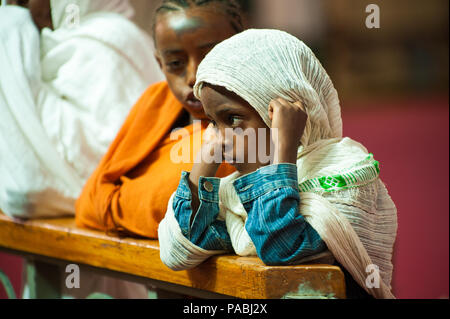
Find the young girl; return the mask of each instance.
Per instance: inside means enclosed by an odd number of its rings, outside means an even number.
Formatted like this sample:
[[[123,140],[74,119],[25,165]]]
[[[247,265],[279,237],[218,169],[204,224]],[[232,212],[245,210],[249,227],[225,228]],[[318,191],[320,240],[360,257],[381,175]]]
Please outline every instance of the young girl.
[[[257,255],[268,265],[289,265],[301,263],[304,259],[329,249],[337,261],[366,292],[377,298],[393,298],[390,288],[392,269],[391,256],[397,228],[396,208],[379,176],[379,165],[361,144],[342,136],[342,124],[338,96],[329,77],[315,56],[305,44],[287,33],[273,30],[249,30],[230,38],[217,46],[208,54],[199,67],[194,90],[212,124],[210,141],[202,146],[200,154],[203,159],[220,145],[224,156],[238,171],[223,179],[213,178],[219,164],[199,160],[190,173],[183,172],[178,188],[169,201],[167,213],[159,228],[162,261],[169,267],[175,270],[192,268],[213,255],[233,251],[242,256]],[[275,146],[273,160],[261,159],[248,161],[252,152],[260,153],[258,148],[271,143]],[[366,285],[368,265],[380,275],[379,282]],[[259,143],[250,143],[244,132],[254,131]],[[239,154],[236,145],[245,145],[244,154]],[[278,134],[261,134],[270,129]],[[238,133],[232,135],[226,133],[229,128]]]
[[[89,179],[76,204],[76,224],[81,227],[88,227],[107,231],[118,230],[129,234],[153,238],[157,238],[157,231],[159,223],[164,216],[170,196],[177,187],[179,177],[182,171],[192,169],[192,163],[174,163],[171,159],[171,150],[176,143],[191,145],[195,135],[204,131],[207,125],[205,120],[200,129],[188,123],[193,119],[206,120],[201,102],[194,96],[193,87],[196,81],[197,67],[206,54],[217,44],[246,28],[246,18],[240,3],[245,1],[226,0],[202,1],[165,0],[157,10],[155,19],[154,34],[156,49],[156,58],[159,63],[167,81],[149,87],[131,111],[120,131],[94,173]],[[184,126],[188,133],[180,140],[171,140],[171,130]],[[224,166],[218,172],[218,176],[225,176],[234,170],[231,166]]]

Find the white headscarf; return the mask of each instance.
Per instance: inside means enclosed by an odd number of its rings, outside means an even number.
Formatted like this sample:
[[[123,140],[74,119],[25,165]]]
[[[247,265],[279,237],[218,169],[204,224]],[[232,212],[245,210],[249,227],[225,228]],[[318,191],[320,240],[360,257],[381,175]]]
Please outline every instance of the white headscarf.
[[[348,138],[342,138],[342,123],[338,95],[327,73],[309,48],[301,41],[285,32],[276,30],[247,30],[217,45],[205,58],[199,66],[194,91],[197,98],[201,98],[201,91],[204,83],[224,87],[242,97],[256,110],[267,125],[271,127],[268,111],[270,100],[281,97],[291,102],[301,101],[306,109],[308,119],[298,152],[297,168],[301,197],[300,212],[323,239],[335,257],[352,275],[355,280],[368,292],[378,298],[393,298],[390,288],[392,272],[392,251],[397,229],[396,208],[379,177],[379,165],[362,145]],[[233,241],[233,246],[239,255],[239,248],[246,254],[255,251],[244,226],[247,216],[232,183],[239,176],[232,176],[221,181],[220,201],[227,213],[227,228]],[[379,268],[381,280],[378,287],[367,284],[367,267],[374,264]]]
[[[198,69],[197,80],[194,91],[198,99],[201,95],[201,89],[204,82],[224,87],[242,97],[258,112],[266,124],[271,127],[268,111],[268,106],[271,100],[280,97],[292,102],[300,101],[305,105],[309,117],[307,127],[301,143],[306,147],[321,139],[342,137],[342,123],[338,95],[329,77],[319,61],[304,43],[286,32],[275,30],[247,30],[217,45],[211,53],[203,60]]]
[[[64,26],[71,12],[70,11],[71,5],[75,5],[78,11],[80,19],[83,19],[90,14],[101,12],[110,12],[119,14],[129,19],[133,18],[134,12],[134,8],[130,5],[128,0],[51,0],[51,13],[54,30]]]

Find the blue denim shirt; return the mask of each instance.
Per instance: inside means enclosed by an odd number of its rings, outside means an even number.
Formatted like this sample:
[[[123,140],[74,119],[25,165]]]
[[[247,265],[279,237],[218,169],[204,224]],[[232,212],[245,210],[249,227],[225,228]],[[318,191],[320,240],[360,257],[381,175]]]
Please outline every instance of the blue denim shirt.
[[[245,225],[246,229],[256,248],[257,254],[266,265],[287,265],[294,264],[303,258],[320,252],[326,249],[326,245],[318,234],[307,222],[299,212],[300,197],[298,188],[297,167],[293,164],[280,164],[263,167],[254,172],[234,180],[234,186],[241,201],[248,214],[248,218]],[[233,252],[231,240],[226,228],[225,221],[218,220],[219,210],[219,191],[220,179],[212,177],[201,177],[199,181],[199,189],[198,193],[200,205],[193,221],[190,226],[192,211],[191,206],[192,196],[189,185],[189,173],[184,171],[173,201],[173,207],[175,215],[184,236],[194,244],[206,250],[223,250]]]

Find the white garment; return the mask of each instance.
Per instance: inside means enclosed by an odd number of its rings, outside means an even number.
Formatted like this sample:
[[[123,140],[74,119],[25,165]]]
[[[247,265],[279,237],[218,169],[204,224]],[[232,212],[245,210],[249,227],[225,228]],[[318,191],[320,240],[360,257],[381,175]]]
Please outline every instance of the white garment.
[[[54,30],[55,29],[67,28],[70,23],[74,21],[71,17],[71,14],[75,12],[73,7],[75,6],[81,20],[88,18],[90,14],[103,12],[116,13],[130,20],[134,15],[134,8],[130,5],[129,0],[50,0],[51,6],[51,13]]]
[[[397,219],[396,208],[379,176],[378,164],[362,145],[347,138],[342,138],[342,123],[338,95],[328,75],[310,49],[301,41],[285,32],[274,30],[248,30],[232,37],[216,46],[199,65],[194,93],[200,99],[203,83],[221,86],[237,94],[249,103],[260,115],[267,125],[271,127],[268,108],[270,100],[281,97],[293,102],[300,101],[305,106],[308,118],[298,151],[297,163],[300,194],[300,206],[299,211],[319,234],[335,257],[367,292],[378,298],[393,298],[390,285],[392,274],[392,252],[397,230]],[[246,219],[245,211],[231,183],[238,175],[234,175],[220,184],[221,189],[219,193],[221,210],[226,212],[225,218],[233,245],[238,254],[254,254],[251,241],[244,227]],[[161,257],[165,263],[180,269],[185,267],[185,261],[192,257],[185,256],[185,252],[200,253],[193,250],[179,250],[179,254],[172,252],[181,246],[185,248],[189,244],[178,236],[171,239],[172,234],[177,232],[170,202],[167,214],[160,226]],[[379,288],[365,284],[368,277],[367,269],[368,265],[376,265],[380,271]],[[194,259],[198,261],[203,258],[198,254]]]
[[[28,10],[14,6],[0,7],[0,177],[0,209],[10,216],[29,218],[48,217],[74,214],[74,203],[87,179],[92,173],[122,124],[130,109],[149,85],[163,79],[153,55],[152,39],[125,17],[131,17],[134,11],[127,1],[52,0],[52,17],[55,30],[45,29],[39,34],[32,20]],[[79,25],[74,27],[68,24],[66,7],[68,3],[77,5],[80,13]]]
[[[164,79],[153,57],[153,46],[150,38],[127,19],[133,16],[133,8],[125,0],[51,0],[54,31],[45,28],[40,36],[27,10],[14,6],[0,7],[0,209],[9,215],[28,218],[49,217],[74,214],[74,203],[87,179],[95,168],[119,129],[128,112],[148,85]],[[84,298],[92,292],[103,292],[117,298],[147,298],[147,288],[139,284],[97,275],[81,267],[82,278],[81,289],[71,291],[63,286],[63,293],[73,298]],[[80,26],[70,29],[70,11],[66,9],[69,4],[78,6]]]

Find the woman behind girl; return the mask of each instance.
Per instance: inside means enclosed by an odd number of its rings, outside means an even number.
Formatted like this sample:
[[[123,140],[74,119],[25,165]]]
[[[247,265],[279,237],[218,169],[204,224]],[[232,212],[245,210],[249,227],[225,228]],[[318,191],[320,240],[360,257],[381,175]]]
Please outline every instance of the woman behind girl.
[[[132,109],[121,129],[97,168],[84,187],[83,191],[76,204],[76,222],[78,226],[98,229],[106,231],[118,231],[129,234],[152,238],[158,238],[157,230],[159,223],[164,216],[169,198],[177,186],[181,172],[192,168],[192,162],[176,163],[171,160],[171,149],[178,143],[193,145],[192,141],[203,132],[208,124],[201,103],[194,95],[193,88],[196,81],[197,67],[206,54],[218,43],[246,29],[245,9],[240,5],[246,1],[227,0],[197,1],[173,0],[165,0],[157,10],[154,27],[154,36],[156,48],[156,58],[167,80],[149,87]],[[187,134],[179,140],[173,140],[170,134],[174,128],[184,127]],[[232,167],[224,165],[218,172],[218,176],[225,176],[234,171]],[[194,119],[203,120],[203,124],[198,127],[191,124]],[[199,149],[193,149],[192,154],[196,153]]]
[[[330,250],[336,260],[367,293],[377,298],[393,298],[390,285],[393,267],[391,261],[397,226],[396,208],[379,176],[379,165],[361,144],[342,136],[342,124],[338,95],[328,75],[310,49],[302,42],[285,32],[272,30],[249,30],[230,38],[214,48],[199,66],[194,93],[202,102],[205,112],[211,121],[209,142],[204,144],[199,154],[200,161],[194,165],[191,173],[183,172],[178,188],[169,201],[166,215],[159,228],[162,261],[173,270],[190,269],[213,255],[233,251],[242,256],[257,255],[268,265],[285,265],[298,264],[314,255]],[[222,179],[214,178],[219,163],[204,160],[214,151],[222,150],[224,158],[236,168],[236,172]],[[251,154],[272,143],[275,151],[271,160],[258,158],[255,162],[249,160]],[[244,132],[254,131],[258,143],[251,143]],[[380,277],[367,284],[368,269]],[[238,152],[238,145],[244,145],[244,155]],[[236,131],[235,135],[226,134],[229,129]],[[271,128],[273,134],[262,134]]]

